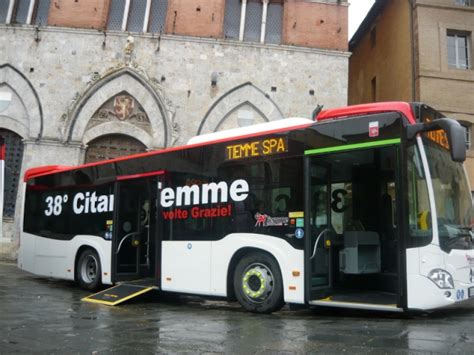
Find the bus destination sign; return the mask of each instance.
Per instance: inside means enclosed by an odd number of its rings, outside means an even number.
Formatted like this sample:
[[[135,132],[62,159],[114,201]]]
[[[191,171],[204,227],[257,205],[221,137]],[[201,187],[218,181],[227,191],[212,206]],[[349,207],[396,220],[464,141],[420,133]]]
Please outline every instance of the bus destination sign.
[[[446,132],[443,130],[433,130],[435,131],[430,131],[425,134],[426,137],[433,142],[443,148],[447,150],[451,149],[450,148],[448,138]],[[425,117],[424,122],[431,122],[433,118],[429,117]]]
[[[238,144],[230,145],[226,147],[226,160],[234,160],[247,158],[254,157],[266,156],[275,154],[284,153],[288,151],[288,143],[287,138],[283,137],[262,139]]]

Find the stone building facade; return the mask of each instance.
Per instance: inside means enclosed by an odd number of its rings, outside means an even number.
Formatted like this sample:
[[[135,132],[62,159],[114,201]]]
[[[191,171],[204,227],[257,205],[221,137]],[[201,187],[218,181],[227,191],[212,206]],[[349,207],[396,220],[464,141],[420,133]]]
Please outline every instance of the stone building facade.
[[[352,54],[349,67],[349,104],[354,104],[377,101],[421,101],[437,109],[447,116],[458,120],[466,128],[467,159],[465,165],[470,180],[472,192],[474,196],[474,148],[472,141],[474,118],[474,68],[473,64],[474,0],[412,0],[408,1],[388,0],[377,0],[358,30],[354,35],[349,44]]]
[[[347,105],[348,58],[347,45],[347,2],[336,0],[319,1],[311,0],[264,1],[242,0],[84,0],[78,1],[54,0],[0,0],[0,134],[7,139],[7,179],[4,187],[9,193],[3,213],[3,229],[0,241],[0,255],[14,257],[21,225],[22,177],[27,168],[44,165],[76,165],[143,151],[181,145],[194,135],[295,116],[309,117],[319,103],[328,108]]]

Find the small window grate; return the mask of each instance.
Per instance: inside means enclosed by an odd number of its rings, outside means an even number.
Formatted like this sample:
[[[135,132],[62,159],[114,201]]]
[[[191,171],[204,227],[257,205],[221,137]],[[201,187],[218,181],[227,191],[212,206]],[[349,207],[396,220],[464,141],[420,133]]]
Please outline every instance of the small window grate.
[[[132,0],[130,5],[130,9],[129,14],[127,25],[127,30],[131,32],[143,32],[143,28],[146,9],[146,1],[142,0]]]
[[[34,24],[40,26],[46,26],[48,23],[48,17],[50,4],[50,0],[37,0],[36,16],[35,17]]]
[[[125,0],[111,0],[110,6],[109,9],[109,18],[108,22],[107,29],[110,30],[120,31],[122,26],[123,17],[125,6]]]
[[[6,23],[6,19],[8,14],[8,11],[10,0],[0,0],[0,23]]]
[[[11,22],[13,23],[20,24],[26,24],[26,21],[28,16],[28,12],[30,4],[30,0],[20,0],[16,2],[15,13],[13,17]]]
[[[0,134],[4,139],[6,147],[5,168],[4,201],[4,206],[3,217],[12,217],[14,216],[18,186],[19,179],[23,155],[23,143],[21,137],[16,134],[15,133],[5,129],[0,129]]]
[[[282,36],[282,22],[283,8],[282,4],[276,3],[269,3],[267,13],[267,18],[265,38],[265,42],[268,43],[280,44]]]
[[[252,2],[247,3],[246,14],[245,28],[244,35],[244,41],[256,42],[260,41],[261,28],[262,24],[262,19],[263,7],[262,3]]]
[[[241,12],[241,4],[240,0],[227,0],[226,3],[225,15],[224,26],[224,38],[229,39],[239,39],[240,22]]]
[[[168,4],[168,0],[152,0],[151,8],[150,10],[149,27],[148,32],[160,33],[164,33],[164,30],[166,19]]]

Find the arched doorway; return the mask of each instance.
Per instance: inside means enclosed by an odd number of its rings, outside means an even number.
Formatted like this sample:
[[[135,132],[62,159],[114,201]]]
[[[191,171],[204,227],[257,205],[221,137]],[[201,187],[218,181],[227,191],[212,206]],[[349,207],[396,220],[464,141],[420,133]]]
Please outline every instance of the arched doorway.
[[[6,146],[5,167],[4,199],[4,204],[3,217],[12,218],[14,217],[18,186],[23,156],[24,145],[21,137],[15,133],[9,130],[0,128],[0,134],[3,138]]]
[[[111,159],[123,156],[145,152],[148,148],[139,141],[129,136],[120,134],[109,134],[97,138],[88,143],[88,147],[86,151],[85,163],[89,163],[104,160]]]

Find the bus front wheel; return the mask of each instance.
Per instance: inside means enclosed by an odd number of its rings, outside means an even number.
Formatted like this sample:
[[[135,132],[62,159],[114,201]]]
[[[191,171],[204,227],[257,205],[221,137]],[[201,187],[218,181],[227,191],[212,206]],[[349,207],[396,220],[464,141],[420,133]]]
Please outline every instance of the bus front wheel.
[[[257,313],[269,313],[280,310],[284,303],[283,292],[283,284],[280,269],[275,259],[269,255],[264,253],[255,252],[245,255],[238,263],[235,270],[233,283],[236,297],[240,304],[247,310]]]
[[[92,249],[86,249],[81,253],[77,263],[76,272],[76,279],[80,287],[83,289],[91,291],[97,290],[101,284],[101,268],[100,259],[96,251]]]

